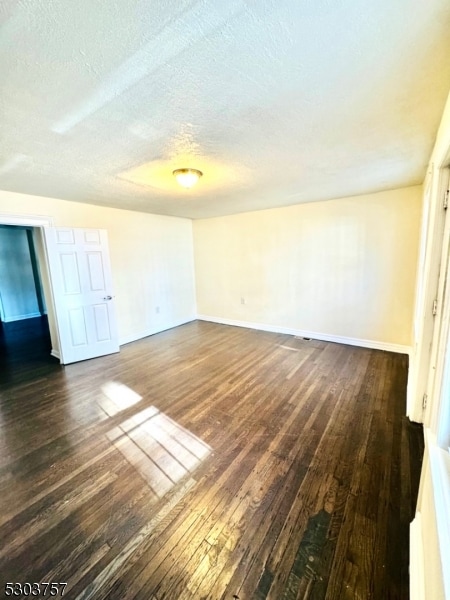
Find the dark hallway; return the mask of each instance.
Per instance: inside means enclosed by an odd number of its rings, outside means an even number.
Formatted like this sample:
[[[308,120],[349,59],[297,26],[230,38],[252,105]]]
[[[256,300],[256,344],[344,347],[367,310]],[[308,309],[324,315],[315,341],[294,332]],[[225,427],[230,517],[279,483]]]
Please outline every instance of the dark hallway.
[[[0,389],[7,384],[27,383],[45,376],[60,368],[59,361],[51,356],[51,344],[47,316],[38,317],[5,323],[0,321]]]

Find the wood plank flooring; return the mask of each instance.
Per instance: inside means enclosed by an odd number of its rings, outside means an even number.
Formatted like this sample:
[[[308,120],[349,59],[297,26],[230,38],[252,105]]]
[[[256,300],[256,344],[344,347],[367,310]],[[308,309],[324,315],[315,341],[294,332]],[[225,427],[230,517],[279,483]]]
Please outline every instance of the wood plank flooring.
[[[423,447],[421,427],[405,419],[407,356],[202,322],[194,322],[122,347],[120,354],[62,367],[48,356],[48,337],[37,319],[34,342],[24,343],[24,332],[3,334],[0,386],[0,595],[6,582],[67,582],[65,597],[76,600],[179,600],[408,599],[409,526],[416,500]]]

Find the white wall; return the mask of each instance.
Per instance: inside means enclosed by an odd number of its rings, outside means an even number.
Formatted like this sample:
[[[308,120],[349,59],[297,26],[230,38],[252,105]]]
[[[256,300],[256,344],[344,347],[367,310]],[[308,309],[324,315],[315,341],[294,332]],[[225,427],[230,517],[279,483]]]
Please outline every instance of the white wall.
[[[369,195],[216,218],[194,221],[194,247],[198,312],[202,317],[250,324],[282,330],[289,329],[328,339],[344,338],[363,345],[405,350],[411,345],[413,309],[421,204],[421,185]]]
[[[194,319],[196,314],[192,243],[192,225],[190,220],[115,209],[22,194],[0,191],[0,223],[2,214],[50,216],[56,226],[104,228],[108,234],[118,316],[119,340],[122,344]]]
[[[421,565],[416,561],[411,561],[410,571],[416,571],[421,572],[424,583],[422,595],[411,596],[420,600],[446,600],[443,578],[443,566],[440,559],[439,536],[435,508],[435,498],[429,451],[430,436],[428,436],[424,455],[419,498],[420,512],[415,518],[419,519],[420,529],[415,539],[411,536],[415,544],[411,548],[411,558],[418,553],[423,561]],[[417,546],[422,546],[422,551],[418,552]]]
[[[35,317],[40,315],[28,241],[26,229],[12,229],[0,227],[0,291],[2,306],[2,319],[6,322]]]

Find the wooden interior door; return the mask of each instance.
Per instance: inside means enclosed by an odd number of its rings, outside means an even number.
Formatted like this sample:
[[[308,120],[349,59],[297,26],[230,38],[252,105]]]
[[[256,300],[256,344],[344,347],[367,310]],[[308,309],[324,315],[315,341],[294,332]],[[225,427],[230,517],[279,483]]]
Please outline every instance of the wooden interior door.
[[[59,338],[61,363],[66,364],[117,352],[119,349],[112,279],[106,230],[53,227],[44,229],[44,234]]]

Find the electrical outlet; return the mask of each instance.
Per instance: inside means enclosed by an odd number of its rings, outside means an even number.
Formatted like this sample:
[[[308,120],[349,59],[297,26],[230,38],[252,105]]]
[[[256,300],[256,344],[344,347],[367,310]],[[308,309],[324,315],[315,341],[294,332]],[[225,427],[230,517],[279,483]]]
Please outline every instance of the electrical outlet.
[[[157,305],[155,310],[157,315],[158,314],[160,313],[160,307],[158,306]]]
[[[241,297],[241,303],[243,306],[246,302],[244,297]]]

